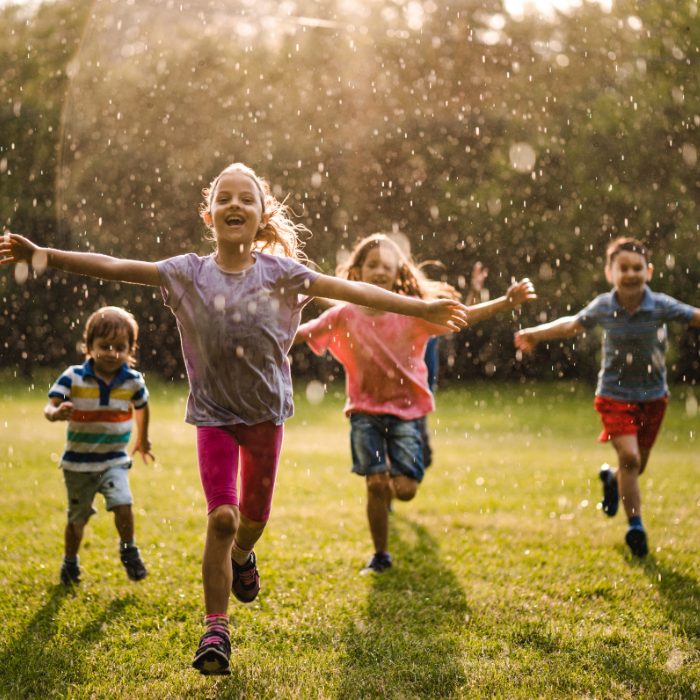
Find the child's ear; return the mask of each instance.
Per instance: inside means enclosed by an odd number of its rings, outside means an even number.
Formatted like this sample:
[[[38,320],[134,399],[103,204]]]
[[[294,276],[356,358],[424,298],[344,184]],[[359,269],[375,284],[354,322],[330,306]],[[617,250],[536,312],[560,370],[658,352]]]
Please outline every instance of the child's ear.
[[[605,267],[605,273],[606,279],[608,283],[613,284],[612,271],[611,267],[607,265]]]
[[[647,269],[647,281],[650,281],[652,277],[654,268],[653,264],[649,263]]]
[[[203,219],[206,225],[211,228],[213,224],[212,220],[211,213],[210,211],[205,211],[203,215]]]

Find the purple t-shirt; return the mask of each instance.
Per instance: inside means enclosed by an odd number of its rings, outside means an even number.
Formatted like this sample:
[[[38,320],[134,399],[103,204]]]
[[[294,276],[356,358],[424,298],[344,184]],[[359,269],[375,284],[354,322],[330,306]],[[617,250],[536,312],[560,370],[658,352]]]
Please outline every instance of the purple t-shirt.
[[[213,255],[200,257],[192,253],[157,262],[165,302],[176,316],[190,385],[185,421],[197,426],[217,426],[241,423],[252,425],[270,420],[279,425],[293,415],[291,374],[287,354],[298,328],[301,310],[309,298],[306,291],[319,274],[290,259],[257,252],[252,267],[240,272],[226,272],[217,265]]]

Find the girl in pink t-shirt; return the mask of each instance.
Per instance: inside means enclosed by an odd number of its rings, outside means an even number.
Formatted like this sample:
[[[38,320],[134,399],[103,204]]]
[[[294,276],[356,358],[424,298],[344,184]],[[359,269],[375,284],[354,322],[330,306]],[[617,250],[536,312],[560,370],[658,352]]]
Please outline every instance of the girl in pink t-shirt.
[[[414,497],[424,474],[420,419],[435,408],[424,359],[425,347],[430,337],[444,334],[449,330],[422,319],[380,311],[350,303],[332,307],[315,320],[300,327],[294,343],[306,342],[317,355],[327,350],[345,367],[347,396],[345,414],[350,418],[353,472],[366,477],[367,491],[367,513],[375,553],[360,573],[382,572],[393,564],[388,548],[388,504],[394,496],[406,502]],[[365,282],[402,295],[427,299],[442,297],[457,298],[457,292],[450,286],[428,280],[386,235],[375,234],[362,240],[356,247],[347,263],[338,268],[338,276],[351,280]],[[469,308],[467,319],[470,325],[535,298],[533,285],[526,279],[511,286],[504,297]]]

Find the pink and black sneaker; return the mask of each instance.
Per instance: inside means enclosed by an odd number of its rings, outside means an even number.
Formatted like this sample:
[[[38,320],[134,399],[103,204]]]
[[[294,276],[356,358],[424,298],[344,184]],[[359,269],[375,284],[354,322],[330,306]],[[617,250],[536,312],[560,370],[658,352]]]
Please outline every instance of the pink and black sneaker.
[[[256,557],[254,552],[252,551],[248,560],[245,564],[239,565],[232,559],[233,578],[232,585],[232,592],[239,601],[243,603],[250,603],[255,599],[261,587],[260,582],[260,578],[256,563]]]
[[[197,670],[203,675],[231,675],[230,666],[231,647],[229,638],[222,632],[214,630],[208,630],[201,638],[192,665]]]

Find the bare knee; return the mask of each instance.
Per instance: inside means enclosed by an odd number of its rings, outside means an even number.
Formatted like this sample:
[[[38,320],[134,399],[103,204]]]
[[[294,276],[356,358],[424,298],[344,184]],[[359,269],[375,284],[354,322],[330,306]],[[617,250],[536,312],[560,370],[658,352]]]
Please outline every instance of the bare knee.
[[[379,474],[374,474],[367,476],[367,486],[368,496],[378,498],[385,498],[387,488],[389,488],[389,477],[388,473],[381,473]]]
[[[402,501],[410,501],[415,497],[420,483],[417,480],[406,477],[394,477],[393,482],[393,486],[397,498]]]
[[[230,505],[223,505],[214,509],[208,516],[208,527],[216,536],[225,538],[234,536],[238,530],[239,522],[239,518],[238,509]]]
[[[638,452],[630,450],[620,450],[618,453],[620,467],[627,472],[632,472],[636,473],[640,471],[641,467],[641,458]]]

